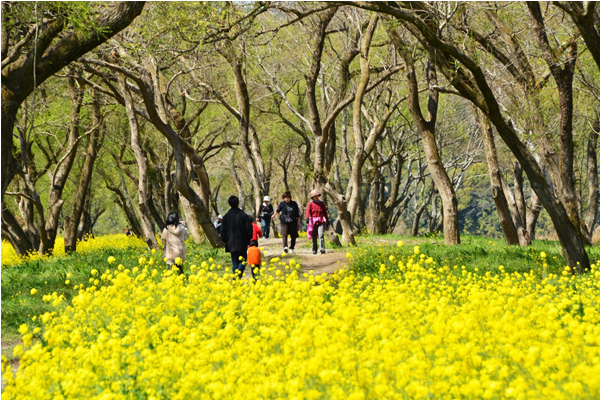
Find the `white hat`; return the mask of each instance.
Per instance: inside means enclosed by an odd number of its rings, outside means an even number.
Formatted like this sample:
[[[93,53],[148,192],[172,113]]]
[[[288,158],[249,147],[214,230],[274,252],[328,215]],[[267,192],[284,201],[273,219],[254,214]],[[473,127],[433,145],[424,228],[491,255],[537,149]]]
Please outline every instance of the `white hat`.
[[[221,219],[223,218],[222,215],[217,215],[219,216],[216,218]]]
[[[272,200],[271,199],[269,196],[268,196],[264,196],[263,201],[267,202]]]

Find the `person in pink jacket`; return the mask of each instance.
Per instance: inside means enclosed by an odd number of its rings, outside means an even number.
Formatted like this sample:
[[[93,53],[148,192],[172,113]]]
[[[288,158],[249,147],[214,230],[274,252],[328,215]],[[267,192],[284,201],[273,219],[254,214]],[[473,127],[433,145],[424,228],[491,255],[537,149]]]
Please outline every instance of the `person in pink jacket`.
[[[317,254],[317,239],[320,239],[320,250],[321,254],[325,254],[325,246],[324,233],[325,227],[329,222],[329,217],[326,205],[320,198],[321,194],[316,190],[312,190],[310,194],[311,199],[306,208],[306,215],[308,227],[307,230],[307,237],[312,240],[312,244],[313,254]]]

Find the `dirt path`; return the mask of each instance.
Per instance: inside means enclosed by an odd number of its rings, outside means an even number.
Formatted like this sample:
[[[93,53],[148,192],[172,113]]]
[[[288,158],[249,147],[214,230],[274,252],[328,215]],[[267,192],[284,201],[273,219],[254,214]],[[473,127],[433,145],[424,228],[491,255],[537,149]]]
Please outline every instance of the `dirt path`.
[[[3,340],[1,342],[1,350],[2,355],[10,359],[11,368],[13,375],[17,375],[16,374],[19,367],[20,358],[12,358],[11,360],[12,354],[13,349],[16,345],[24,343],[19,339],[7,341]],[[2,376],[1,383],[1,391],[4,391],[5,383]]]
[[[315,276],[320,275],[324,273],[331,274],[337,270],[346,266],[346,258],[344,249],[339,249],[335,251],[331,249],[326,249],[326,253],[314,255],[312,252],[312,242],[306,239],[299,238],[296,243],[295,253],[286,255],[287,260],[293,259],[301,265],[303,273],[307,273],[312,270]],[[283,251],[283,247],[281,239],[261,239],[260,244],[268,254],[266,258],[270,259],[276,257],[280,257]],[[244,279],[251,279],[250,271],[246,270]]]

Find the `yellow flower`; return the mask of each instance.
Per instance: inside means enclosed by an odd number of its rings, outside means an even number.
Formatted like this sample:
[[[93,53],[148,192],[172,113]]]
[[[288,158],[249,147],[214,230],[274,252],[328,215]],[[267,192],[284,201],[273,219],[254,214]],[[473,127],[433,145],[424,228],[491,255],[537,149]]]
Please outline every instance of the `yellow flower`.
[[[420,249],[419,246],[414,246],[414,250],[413,248],[414,254],[418,254],[420,253]]]
[[[404,244],[405,243],[401,240],[400,239],[397,243],[398,248],[399,247],[402,247]]]
[[[543,250],[541,253],[540,251],[540,257],[542,258],[546,258],[547,255],[546,254]]]
[[[70,280],[67,279],[65,282],[66,285],[69,285],[70,284]]]
[[[184,264],[183,263],[183,261],[181,257],[177,257],[175,260],[175,264],[180,265]]]
[[[33,288],[32,288],[30,292],[31,295],[34,295],[38,292],[37,289]]]
[[[107,260],[109,264],[111,264],[116,261],[115,257],[111,256],[109,256]]]

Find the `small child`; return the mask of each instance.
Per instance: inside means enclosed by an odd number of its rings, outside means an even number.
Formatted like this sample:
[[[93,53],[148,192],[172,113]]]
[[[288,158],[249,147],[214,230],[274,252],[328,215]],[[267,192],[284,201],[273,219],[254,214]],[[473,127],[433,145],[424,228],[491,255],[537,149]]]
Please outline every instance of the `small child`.
[[[250,267],[251,272],[254,279],[256,279],[254,269],[257,268],[260,270],[261,266],[261,253],[259,247],[258,249],[258,244],[257,240],[250,240],[250,246],[247,253],[247,263]]]
[[[252,241],[258,241],[259,236],[261,239],[263,236],[261,228],[257,226],[253,221],[252,224],[253,230],[253,234],[251,240]]]

